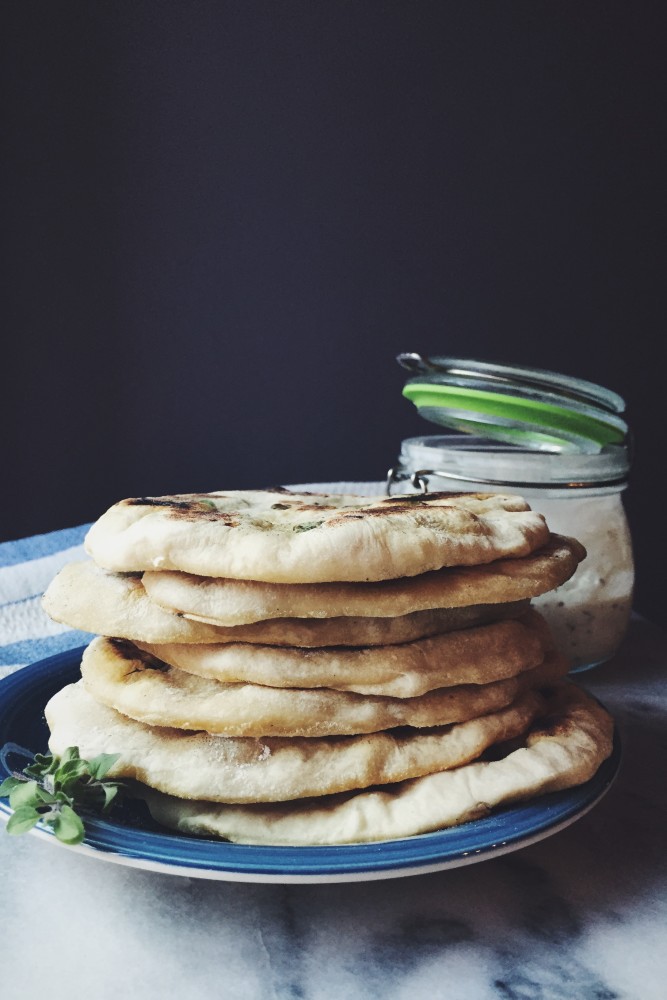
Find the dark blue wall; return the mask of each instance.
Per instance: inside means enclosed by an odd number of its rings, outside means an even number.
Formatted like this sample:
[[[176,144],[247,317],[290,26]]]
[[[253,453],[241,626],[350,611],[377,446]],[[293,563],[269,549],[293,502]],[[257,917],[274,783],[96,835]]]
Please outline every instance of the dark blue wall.
[[[384,0],[91,0],[87,2],[16,0],[0,12],[9,147],[3,218],[6,366],[1,467],[6,474],[0,537],[8,538],[89,520],[121,496],[336,478],[380,478],[394,459],[401,438],[428,429],[399,395],[403,377],[393,358],[401,350],[469,355],[532,363],[602,382],[627,396],[638,456],[629,501],[640,567],[639,605],[660,616],[665,478],[663,465],[665,142],[664,3]]]

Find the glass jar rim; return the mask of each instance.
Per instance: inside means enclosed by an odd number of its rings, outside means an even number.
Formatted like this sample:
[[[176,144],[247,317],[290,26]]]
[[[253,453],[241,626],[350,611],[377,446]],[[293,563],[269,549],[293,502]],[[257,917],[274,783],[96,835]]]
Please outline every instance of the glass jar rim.
[[[394,472],[394,481],[421,476],[515,488],[556,488],[568,490],[622,489],[626,486],[631,463],[629,448],[625,445],[608,445],[596,454],[547,452],[463,434],[429,435],[409,438],[402,441],[398,468]]]

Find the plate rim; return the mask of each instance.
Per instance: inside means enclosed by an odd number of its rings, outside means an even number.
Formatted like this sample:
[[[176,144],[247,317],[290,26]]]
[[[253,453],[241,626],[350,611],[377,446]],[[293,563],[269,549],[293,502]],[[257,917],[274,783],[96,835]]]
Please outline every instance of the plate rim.
[[[608,791],[617,776],[621,759],[620,737],[615,725],[613,750],[588,783],[503,807],[481,819],[413,837],[367,843],[319,846],[246,845],[167,832],[155,832],[100,818],[87,819],[84,843],[67,849],[101,859],[163,873],[217,880],[278,883],[362,881],[417,875],[480,862],[522,848],[560,832],[590,811]],[[30,701],[41,697],[41,714],[50,694],[43,696],[47,687],[52,691],[75,680],[84,646],[78,646],[24,666],[0,681],[0,746],[8,741],[4,735],[15,717]],[[49,829],[33,828],[31,834],[62,846]],[[12,812],[6,800],[0,799],[0,820],[7,820]],[[10,771],[0,762],[0,781]]]

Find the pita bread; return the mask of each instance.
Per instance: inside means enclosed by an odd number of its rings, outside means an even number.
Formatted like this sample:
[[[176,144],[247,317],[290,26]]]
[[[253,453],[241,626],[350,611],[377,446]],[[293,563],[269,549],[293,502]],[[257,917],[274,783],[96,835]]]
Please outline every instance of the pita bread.
[[[433,609],[396,617],[380,618],[341,617],[328,619],[301,619],[279,618],[242,626],[217,626],[192,620],[160,607],[149,599],[138,576],[112,573],[101,569],[92,562],[68,563],[49,585],[42,602],[44,609],[55,620],[88,632],[157,644],[256,643],[278,646],[320,647],[335,646],[364,646],[396,644],[506,618],[518,617],[528,608],[528,600],[494,605],[482,605],[450,609]]]
[[[434,608],[447,608],[520,600],[532,597],[555,588],[571,577],[586,551],[573,539],[552,534],[547,545],[537,552],[518,559],[502,559],[488,565],[450,568],[413,577],[376,583],[331,583],[291,586],[239,580],[205,578],[170,572],[145,572],[142,579],[147,593],[154,603],[202,622],[230,626],[266,620],[271,618],[392,617]]]
[[[202,678],[171,667],[147,655],[125,640],[96,638],[84,652],[81,668],[84,685],[94,699],[136,720],[147,724],[189,730],[202,730],[226,736],[306,736],[357,735],[405,725],[423,728],[465,721],[506,706],[522,693],[565,674],[569,665],[559,654],[550,653],[541,666],[515,677],[483,685],[462,685],[435,690],[416,698],[403,699],[368,696],[326,689],[282,689],[246,684],[224,684]]]
[[[548,648],[553,646],[546,623],[535,611],[518,620],[501,622],[427,638],[399,645],[364,648],[308,649],[245,644],[197,645],[137,643],[138,648],[175,667],[198,676],[225,683],[246,683],[282,688],[323,688],[396,698],[414,698],[435,689],[461,684],[482,684],[514,676],[543,662]]]
[[[143,790],[152,814],[158,822],[186,834],[221,837],[237,843],[286,845],[321,845],[380,841],[430,832],[480,818],[497,806],[581,784],[590,779],[604,760],[612,753],[613,721],[597,703],[574,685],[562,684],[548,702],[549,718],[529,729],[523,746],[499,760],[471,763],[380,790],[355,793],[287,804],[236,806],[191,802]]]
[[[415,575],[453,565],[477,565],[508,556],[523,557],[547,542],[549,533],[542,515],[532,512],[523,498],[496,494],[439,494],[374,498],[339,495],[293,494],[286,491],[236,491],[124,500],[110,508],[90,529],[84,545],[99,566],[115,571],[176,570],[204,576],[293,584],[332,581],[377,581]]]
[[[100,753],[122,753],[109,775],[115,777],[136,779],[169,794],[196,799],[231,802],[283,801],[394,782],[456,766],[476,758],[489,744],[519,736],[544,706],[543,698],[531,691],[504,710],[459,725],[422,731],[402,730],[361,736],[320,739],[258,739],[215,737],[203,732],[190,733],[142,725],[94,701],[79,682],[58,692],[46,706],[45,714],[51,733],[49,744],[52,753],[61,754],[69,746],[77,746],[82,756],[89,759]]]

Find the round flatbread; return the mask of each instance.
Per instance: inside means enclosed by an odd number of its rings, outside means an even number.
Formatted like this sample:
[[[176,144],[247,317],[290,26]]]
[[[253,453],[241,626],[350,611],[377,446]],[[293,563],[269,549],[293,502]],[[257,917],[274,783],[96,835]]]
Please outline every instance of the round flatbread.
[[[539,551],[518,559],[503,559],[484,566],[454,567],[407,578],[376,583],[332,583],[291,586],[250,581],[207,578],[172,572],[145,572],[142,579],[146,591],[153,602],[167,609],[176,611],[201,622],[230,626],[281,618],[394,617],[434,608],[450,608],[527,599],[558,587],[571,577],[586,553],[578,541],[552,534],[549,540]]]
[[[97,564],[113,571],[177,570],[203,576],[282,583],[313,583],[331,581],[377,581],[417,575],[446,566],[484,564],[506,556],[523,557],[546,543],[549,535],[543,516],[531,511],[523,498],[496,494],[437,494],[378,498],[322,494],[293,494],[288,491],[238,491],[124,500],[110,508],[90,529],[84,545]]]
[[[326,619],[277,618],[240,626],[218,626],[193,620],[163,608],[149,599],[139,576],[105,571],[90,561],[66,564],[49,586],[42,600],[43,608],[55,620],[87,632],[160,644],[256,643],[275,646],[317,647],[391,645],[521,615],[528,607],[528,600],[448,609],[431,609],[401,616],[382,618],[341,617]]]
[[[248,684],[224,684],[196,676],[169,666],[143,652],[125,640],[97,638],[84,652],[81,668],[84,685],[94,699],[136,720],[148,724],[188,730],[202,730],[228,736],[298,736],[313,737],[369,733],[404,725],[420,728],[444,725],[471,719],[506,706],[522,693],[565,674],[569,664],[558,654],[550,652],[541,666],[512,678],[483,685],[463,685],[435,690],[420,697],[403,699],[368,696],[327,689],[280,689]]]
[[[413,698],[439,688],[463,684],[483,684],[514,676],[543,662],[548,649],[553,647],[546,623],[535,611],[518,620],[506,621],[444,634],[398,645],[355,648],[310,649],[233,643],[205,645],[135,643],[139,649],[174,667],[205,678],[229,684],[247,683],[280,688],[323,688],[396,698]]]
[[[143,790],[152,814],[157,821],[184,834],[221,837],[237,843],[287,845],[322,845],[379,841],[430,832],[480,818],[497,806],[577,785],[589,780],[612,751],[613,723],[606,711],[576,686],[565,683],[549,698],[547,719],[532,726],[523,741],[524,745],[498,760],[471,763],[380,790],[366,791],[291,804],[232,806],[191,802]]]
[[[530,691],[507,708],[461,724],[422,731],[403,730],[359,736],[322,739],[232,738],[146,726],[94,701],[80,682],[62,689],[48,703],[44,712],[51,732],[49,744],[52,753],[60,755],[68,746],[77,746],[82,757],[89,759],[103,753],[121,753],[108,777],[136,779],[161,791],[185,798],[241,803],[290,800],[395,782],[449,768],[474,759],[490,744],[518,737],[544,706],[544,698]]]

